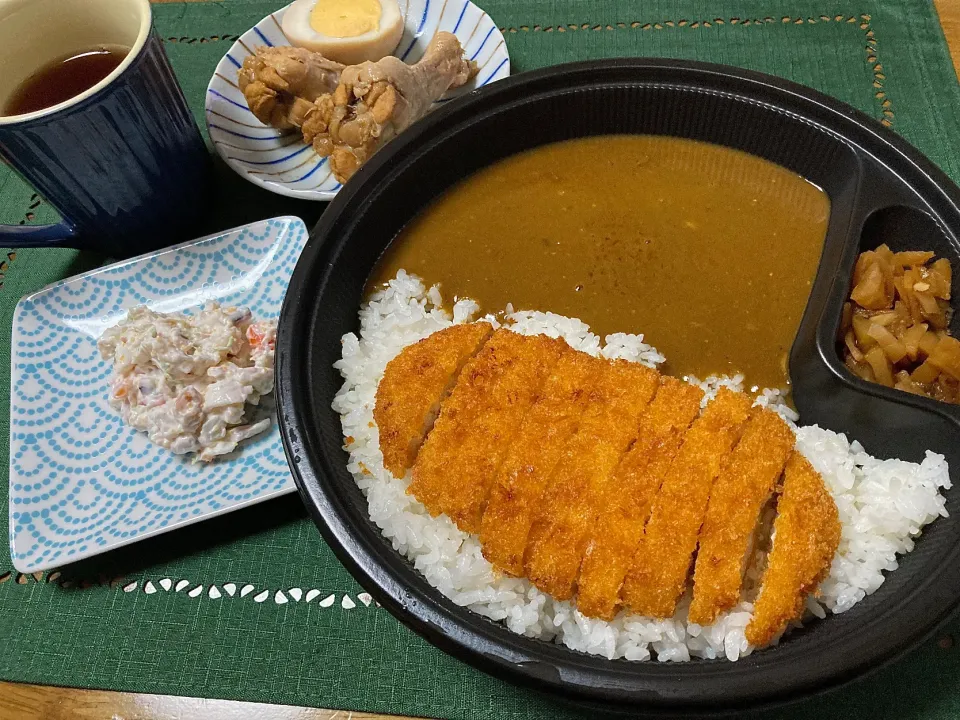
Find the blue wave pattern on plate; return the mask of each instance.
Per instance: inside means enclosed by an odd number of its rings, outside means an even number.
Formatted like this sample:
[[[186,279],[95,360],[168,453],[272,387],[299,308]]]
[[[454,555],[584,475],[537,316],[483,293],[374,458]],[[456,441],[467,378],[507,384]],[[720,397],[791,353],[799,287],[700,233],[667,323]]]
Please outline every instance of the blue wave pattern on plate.
[[[151,444],[144,435],[129,428],[107,402],[112,366],[101,359],[95,343],[103,330],[119,321],[131,307],[144,303],[161,312],[194,312],[208,301],[249,306],[257,318],[277,318],[291,274],[308,235],[300,219],[278,217],[102,269],[59,283],[20,301],[13,322],[10,428],[10,546],[14,565],[20,572],[33,572],[87,557],[155,534],[295,490],[275,420],[270,431],[245,443],[239,451],[219,462],[204,465]]]
[[[332,175],[325,158],[320,158],[310,146],[305,145],[298,133],[285,133],[260,123],[249,109],[237,83],[237,71],[245,59],[261,46],[285,46],[290,44],[283,33],[281,23],[286,7],[271,14],[239,38],[218,65],[208,87],[206,98],[206,118],[209,134],[218,154],[239,174],[257,185],[280,194],[307,199],[331,200],[341,186]],[[450,31],[459,38],[467,55],[478,63],[479,73],[470,83],[445,95],[434,107],[486,84],[510,76],[510,62],[504,38],[491,18],[469,0],[399,0],[400,8],[405,20],[404,33],[394,53],[410,64],[418,60],[437,31]]]

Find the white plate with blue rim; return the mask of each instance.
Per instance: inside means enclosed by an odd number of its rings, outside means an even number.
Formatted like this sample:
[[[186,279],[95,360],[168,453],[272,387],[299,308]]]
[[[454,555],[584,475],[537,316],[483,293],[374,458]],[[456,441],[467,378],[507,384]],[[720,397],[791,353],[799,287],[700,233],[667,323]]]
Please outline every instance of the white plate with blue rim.
[[[205,111],[209,135],[217,152],[232,169],[251,182],[275,193],[303,199],[323,201],[332,200],[341,186],[331,173],[326,159],[318,156],[311,146],[306,145],[296,131],[282,132],[263,124],[251,113],[237,84],[237,73],[244,60],[260,46],[290,46],[281,28],[282,19],[287,7],[270,14],[239,38],[219,63],[207,89]],[[477,88],[509,76],[511,63],[503,36],[491,17],[469,0],[398,0],[406,27],[394,54],[410,64],[418,60],[437,31],[449,31],[458,37],[468,57],[478,63],[479,73],[464,86],[451,91],[437,102],[434,107]]]
[[[262,221],[92,271],[55,284],[22,299],[14,312],[11,349],[9,503],[11,557],[16,570],[26,573],[53,568],[294,491],[275,418],[270,430],[242,444],[236,452],[212,463],[198,463],[150,443],[146,436],[127,426],[107,402],[112,366],[98,354],[97,341],[103,330],[121,320],[129,309],[142,303],[159,312],[193,312],[209,301],[249,307],[256,318],[278,318],[292,271],[309,234],[300,218],[286,217]]]

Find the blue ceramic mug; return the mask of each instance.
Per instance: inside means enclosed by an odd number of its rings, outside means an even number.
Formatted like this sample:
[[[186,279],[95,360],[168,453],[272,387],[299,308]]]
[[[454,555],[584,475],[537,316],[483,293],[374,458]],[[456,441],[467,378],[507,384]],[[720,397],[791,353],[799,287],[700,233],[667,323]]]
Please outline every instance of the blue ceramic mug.
[[[149,0],[0,0],[0,112],[5,108],[19,86],[34,73],[68,54],[102,46],[131,48],[121,64],[103,80],[82,93],[49,108],[25,114],[0,117],[0,155],[27,180],[62,217],[60,224],[33,226],[0,226],[0,246],[23,247],[62,246],[88,248],[116,257],[130,256],[182,240],[201,208],[209,182],[210,158],[160,41],[153,29]]]

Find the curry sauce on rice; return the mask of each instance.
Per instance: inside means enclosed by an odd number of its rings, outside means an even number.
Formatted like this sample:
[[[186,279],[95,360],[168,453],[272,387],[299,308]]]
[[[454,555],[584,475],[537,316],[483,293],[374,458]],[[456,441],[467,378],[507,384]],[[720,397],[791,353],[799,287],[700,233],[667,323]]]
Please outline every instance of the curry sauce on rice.
[[[546,310],[584,320],[600,337],[619,332],[640,333],[666,356],[666,372],[676,376],[744,375],[748,386],[781,388],[790,384],[786,363],[818,268],[830,212],[830,200],[820,188],[782,166],[734,149],[680,138],[637,135],[608,135],[570,140],[529,149],[489,165],[445,192],[402,229],[374,268],[368,289],[378,289],[402,269],[423,278],[428,288],[435,283],[446,298],[472,298],[488,312],[499,312],[507,306]]]

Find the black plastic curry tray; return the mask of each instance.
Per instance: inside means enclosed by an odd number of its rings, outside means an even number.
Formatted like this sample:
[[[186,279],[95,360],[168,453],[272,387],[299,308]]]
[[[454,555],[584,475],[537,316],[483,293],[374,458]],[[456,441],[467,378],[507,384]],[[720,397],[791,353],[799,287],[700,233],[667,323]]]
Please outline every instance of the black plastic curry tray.
[[[935,521],[878,591],[846,613],[810,623],[778,644],[733,663],[723,660],[680,663],[610,661],[518,635],[445,599],[397,552],[368,519],[365,500],[347,471],[339,418],[330,405],[342,381],[332,366],[341,353],[340,336],[358,328],[357,314],[368,275],[384,249],[413,216],[457,181],[497,160],[533,146],[576,137],[614,133],[664,134],[716,143],[758,155],[801,174],[829,193],[832,209],[821,263],[790,359],[795,401],[804,422],[847,433],[875,455],[919,461],[928,448],[947,456],[955,486],[960,480],[960,409],[861,381],[843,366],[835,341],[857,254],[885,242],[894,249],[933,249],[960,272],[960,191],[938,168],[896,135],[851,107],[804,87],[761,74],[715,65],[656,59],[624,59],[574,64],[523,74],[476,91],[422,120],[374,157],[339,194],[318,223],[294,273],[281,318],[278,356],[280,417],[285,446],[299,489],[321,532],[349,571],[394,615],[445,651],[500,677],[588,703],[651,712],[718,711],[785,701],[838,685],[884,663],[919,642],[950,614],[960,599],[960,487],[947,492],[949,517]]]

